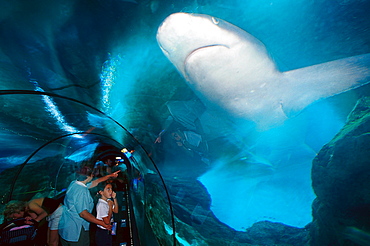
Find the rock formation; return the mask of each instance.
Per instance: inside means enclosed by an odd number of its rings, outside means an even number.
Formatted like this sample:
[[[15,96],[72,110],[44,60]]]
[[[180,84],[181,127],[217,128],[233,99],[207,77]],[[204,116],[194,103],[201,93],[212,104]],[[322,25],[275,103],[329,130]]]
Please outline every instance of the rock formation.
[[[317,196],[316,200],[313,203],[313,222],[311,228],[311,245],[357,245],[360,235],[353,235],[354,231],[360,230],[364,237],[370,230],[370,194],[369,190],[370,186],[370,98],[363,98],[358,101],[356,106],[348,118],[346,125],[343,128],[330,142],[323,147],[313,162],[312,175],[313,188]],[[366,242],[362,241],[362,245],[369,245],[370,241]]]

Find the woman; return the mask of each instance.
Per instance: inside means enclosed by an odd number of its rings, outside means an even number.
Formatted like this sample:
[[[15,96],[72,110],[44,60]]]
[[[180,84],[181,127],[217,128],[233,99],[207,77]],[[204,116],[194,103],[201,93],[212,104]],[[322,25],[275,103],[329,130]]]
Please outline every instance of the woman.
[[[27,202],[23,201],[12,200],[5,207],[3,212],[4,216],[4,222],[7,222],[16,219],[25,218],[27,222],[28,221],[34,220],[37,216],[37,214],[36,214],[31,211],[26,211],[27,206]],[[30,224],[32,223],[33,225],[33,222],[29,222]]]
[[[47,237],[47,242],[49,246],[58,246],[59,242],[58,226],[62,212],[62,204],[64,196],[58,199],[48,198],[37,198],[32,200],[28,202],[27,209],[28,211],[32,211],[37,214],[36,221],[39,222],[45,218],[48,222]]]

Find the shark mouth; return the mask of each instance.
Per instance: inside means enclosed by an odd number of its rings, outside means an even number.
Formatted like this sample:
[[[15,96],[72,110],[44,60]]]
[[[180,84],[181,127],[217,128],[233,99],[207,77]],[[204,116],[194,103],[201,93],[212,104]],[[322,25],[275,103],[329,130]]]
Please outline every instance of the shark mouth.
[[[184,61],[184,66],[185,66],[190,57],[194,55],[194,54],[199,52],[205,49],[208,49],[214,47],[225,47],[229,49],[231,47],[221,44],[214,44],[212,45],[208,45],[200,47],[191,51],[186,57]]]
[[[167,57],[169,57],[169,53],[159,42],[159,46],[162,51],[165,55]]]
[[[202,46],[193,50],[188,54],[184,60],[183,66],[184,70],[184,76],[187,81],[189,81],[188,76],[188,74],[186,70],[187,64],[190,58],[196,54],[203,51],[203,50],[208,49],[206,50],[211,49],[215,47],[224,47],[228,49],[230,49],[230,47],[226,45],[222,44],[214,44],[210,45]]]

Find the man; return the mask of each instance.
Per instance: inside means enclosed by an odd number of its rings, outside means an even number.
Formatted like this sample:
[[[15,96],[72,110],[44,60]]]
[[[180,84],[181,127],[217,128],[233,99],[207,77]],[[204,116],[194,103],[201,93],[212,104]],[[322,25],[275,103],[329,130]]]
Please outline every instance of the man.
[[[89,246],[90,242],[89,235],[89,223],[94,223],[102,226],[110,230],[112,225],[106,225],[103,221],[99,220],[93,215],[91,213],[94,206],[93,200],[88,189],[94,187],[99,183],[107,180],[110,178],[116,178],[119,171],[105,176],[91,182],[91,181],[93,177],[91,168],[83,167],[78,173],[79,177],[69,185],[64,202],[63,211],[59,226],[59,233],[61,240],[63,246]]]

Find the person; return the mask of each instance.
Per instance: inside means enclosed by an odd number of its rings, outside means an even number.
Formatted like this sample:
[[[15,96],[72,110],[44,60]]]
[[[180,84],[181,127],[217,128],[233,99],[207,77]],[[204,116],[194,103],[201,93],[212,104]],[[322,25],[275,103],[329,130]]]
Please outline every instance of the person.
[[[184,101],[170,101],[166,103],[169,113],[169,115],[165,121],[163,130],[159,133],[157,139],[156,137],[155,143],[161,143],[162,139],[161,139],[163,135],[167,132],[176,132],[177,130],[186,131],[192,131],[198,134],[203,135],[203,130],[202,125],[200,121],[200,116],[205,112],[205,107],[199,100],[195,99],[194,100]]]
[[[34,219],[38,216],[34,213],[26,211],[27,203],[28,202],[24,201],[12,200],[6,204],[3,212],[4,218],[4,222],[0,226],[0,245],[10,245],[19,246],[31,246],[38,245],[34,240],[37,233],[38,223]]]
[[[103,161],[99,160],[97,160],[95,164],[93,172],[95,177],[102,177],[103,175],[102,176],[103,172],[103,168],[104,164]]]
[[[113,220],[113,213],[118,213],[118,204],[115,191],[113,191],[112,184],[108,183],[100,183],[98,187],[99,187],[98,193],[100,197],[96,206],[96,210],[97,214],[96,219],[103,221],[106,225],[110,225]],[[100,225],[97,225],[96,238],[96,246],[112,246],[112,236],[106,228]]]
[[[47,232],[45,228],[45,234],[47,235],[47,239],[38,239],[38,240],[47,242],[48,246],[57,246],[59,241],[58,230],[58,224],[61,213],[61,199],[45,198],[43,197],[34,199],[28,202],[22,201],[12,201],[8,203],[4,211],[4,217],[8,220],[12,220],[16,219],[25,218],[25,224],[34,225],[38,226],[38,229],[44,228],[41,223],[43,219],[47,217],[48,225]],[[39,237],[39,233],[37,238],[44,237],[42,236]]]
[[[90,242],[89,233],[89,223],[100,225],[109,230],[111,229],[111,224],[108,225],[91,214],[94,204],[93,199],[90,194],[89,189],[97,186],[101,182],[107,181],[108,179],[117,177],[119,171],[113,173],[92,181],[93,177],[92,171],[89,167],[85,166],[77,173],[78,175],[77,180],[71,182],[71,183],[67,189],[66,195],[64,201],[63,210],[59,225],[59,233],[62,245],[65,246],[79,245],[84,246],[89,246]]]
[[[26,220],[25,224],[34,224],[33,220],[37,217],[37,214],[36,214],[31,211],[26,211],[27,203],[28,202],[22,201],[14,200],[7,203],[7,204],[4,209],[3,213],[4,217],[4,222],[8,222],[15,219],[25,218]]]
[[[106,159],[104,163],[105,171],[107,174],[111,174],[112,172],[112,168],[115,164],[113,162],[109,157],[108,159]]]
[[[60,219],[62,212],[62,204],[64,197],[64,195],[58,199],[44,197],[33,199],[28,202],[26,210],[35,212],[37,215],[35,219],[38,222],[42,221],[45,217],[48,222],[47,235],[47,244],[50,246],[59,246],[59,239],[58,228]]]
[[[199,154],[205,154],[208,150],[208,146],[202,135],[204,135],[203,127],[200,121],[200,116],[204,113],[205,109],[204,105],[198,100],[192,100],[188,101],[171,101],[166,104],[170,114],[165,121],[163,129],[158,135],[154,142],[155,143],[162,143],[162,138],[168,131],[172,139],[173,139],[177,146],[183,149],[191,155],[193,151]]]

